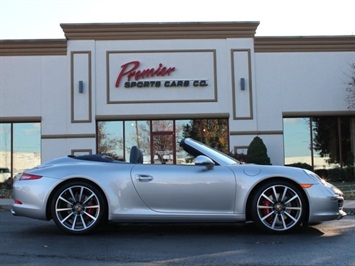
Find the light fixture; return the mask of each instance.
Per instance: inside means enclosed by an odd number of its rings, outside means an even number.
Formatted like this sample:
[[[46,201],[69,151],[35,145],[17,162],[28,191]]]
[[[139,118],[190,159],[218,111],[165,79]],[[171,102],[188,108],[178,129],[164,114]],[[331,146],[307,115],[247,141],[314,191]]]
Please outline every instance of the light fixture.
[[[79,93],[83,93],[84,91],[84,85],[83,81],[79,81]]]
[[[241,90],[245,90],[245,78],[241,78],[240,81]]]

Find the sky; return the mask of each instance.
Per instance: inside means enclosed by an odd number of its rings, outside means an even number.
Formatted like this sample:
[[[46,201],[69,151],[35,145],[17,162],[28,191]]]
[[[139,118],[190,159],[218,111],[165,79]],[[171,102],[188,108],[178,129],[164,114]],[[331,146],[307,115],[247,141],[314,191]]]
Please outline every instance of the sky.
[[[40,152],[40,145],[41,127],[40,123],[13,123],[13,136],[14,140],[13,147],[16,152]],[[0,124],[0,151],[11,151],[11,129],[9,123]]]
[[[228,21],[259,21],[260,23],[255,36],[313,36],[336,35],[355,35],[355,0],[219,0],[180,0],[176,1],[166,0],[0,0],[0,39],[65,39],[64,34],[60,26],[61,23],[122,23],[155,22],[183,22]]]

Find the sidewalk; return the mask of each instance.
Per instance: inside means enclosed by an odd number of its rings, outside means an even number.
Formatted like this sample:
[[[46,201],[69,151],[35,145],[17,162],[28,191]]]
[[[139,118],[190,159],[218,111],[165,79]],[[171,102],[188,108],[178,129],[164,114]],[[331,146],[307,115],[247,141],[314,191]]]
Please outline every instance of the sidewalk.
[[[355,200],[345,200],[344,203],[344,211],[349,214],[355,214]],[[5,209],[11,209],[11,207],[13,200],[11,199],[0,199],[0,208]]]
[[[345,200],[344,203],[344,207],[343,207],[345,212],[349,214],[353,214],[354,216],[355,212],[355,200]]]

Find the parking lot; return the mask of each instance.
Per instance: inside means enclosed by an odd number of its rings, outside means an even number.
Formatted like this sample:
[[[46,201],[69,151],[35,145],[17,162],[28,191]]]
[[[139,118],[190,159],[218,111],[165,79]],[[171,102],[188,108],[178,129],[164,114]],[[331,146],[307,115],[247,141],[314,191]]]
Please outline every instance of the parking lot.
[[[59,231],[52,221],[47,222],[12,216],[9,210],[0,210],[1,261],[3,265],[148,265],[355,265],[355,255],[353,251],[355,244],[355,215],[350,215],[339,221],[334,221],[311,227],[301,229],[293,234],[283,235],[272,235],[260,233],[252,224],[125,224],[111,224],[91,235],[83,236],[72,236]]]

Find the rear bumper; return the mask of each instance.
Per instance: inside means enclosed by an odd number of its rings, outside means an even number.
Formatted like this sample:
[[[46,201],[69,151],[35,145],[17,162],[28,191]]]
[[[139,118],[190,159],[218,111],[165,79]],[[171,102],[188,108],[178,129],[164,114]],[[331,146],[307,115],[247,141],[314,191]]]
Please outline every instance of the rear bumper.
[[[55,179],[43,177],[41,179],[35,180],[24,180],[16,181],[13,186],[13,193],[12,197],[14,201],[12,205],[11,213],[15,216],[22,216],[37,219],[44,220],[48,220],[47,213],[47,203],[49,196],[49,192],[53,190],[53,189],[59,181]]]

